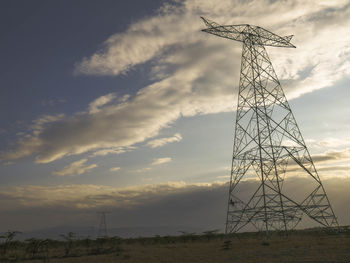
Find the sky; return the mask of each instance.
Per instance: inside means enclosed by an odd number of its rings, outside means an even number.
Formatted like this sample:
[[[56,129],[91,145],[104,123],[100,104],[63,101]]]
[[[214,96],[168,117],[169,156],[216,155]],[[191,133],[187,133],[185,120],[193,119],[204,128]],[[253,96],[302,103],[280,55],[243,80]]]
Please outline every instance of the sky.
[[[109,225],[115,227],[168,225],[173,226],[199,226],[205,229],[224,228],[234,131],[235,114],[240,70],[241,43],[219,38],[199,31],[204,28],[200,15],[225,25],[246,23],[263,27],[281,36],[294,34],[292,41],[297,49],[266,47],[307,145],[316,165],[340,224],[350,224],[349,194],[350,124],[349,91],[350,63],[350,1],[254,0],[250,1],[226,0],[141,1],[83,0],[77,1],[7,0],[1,2],[0,15],[0,91],[0,231],[11,229],[24,231],[61,225],[98,226],[97,211],[112,211],[108,216]],[[290,178],[296,188],[306,182],[307,178]]]

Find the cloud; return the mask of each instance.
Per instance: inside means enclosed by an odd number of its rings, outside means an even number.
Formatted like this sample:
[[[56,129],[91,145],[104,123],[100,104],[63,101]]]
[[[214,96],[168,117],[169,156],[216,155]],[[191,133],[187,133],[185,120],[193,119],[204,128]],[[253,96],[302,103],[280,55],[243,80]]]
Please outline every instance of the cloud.
[[[133,149],[135,149],[135,147],[118,147],[114,148],[107,148],[93,152],[90,156],[90,157],[103,156],[111,154],[119,154],[124,153]]]
[[[129,172],[136,173],[142,173],[152,170],[152,168],[150,167],[144,167],[144,168],[132,170]]]
[[[324,153],[320,154],[316,154],[312,155],[312,159],[317,163],[331,162],[336,161],[342,161],[346,160],[350,158],[350,149],[343,149],[345,150],[337,151],[328,151]]]
[[[8,200],[21,200],[15,205],[19,207],[30,207],[55,206],[77,208],[93,208],[107,206],[111,206],[127,208],[131,206],[141,205],[145,201],[151,201],[177,192],[190,191],[204,187],[210,187],[217,184],[209,183],[187,184],[182,181],[174,182],[162,183],[154,185],[146,185],[121,188],[99,185],[69,185],[47,186],[20,186],[0,189],[0,194],[5,198],[1,201]],[[11,209],[10,206],[5,209]]]
[[[115,167],[108,169],[113,172],[118,171],[122,168],[120,167]]]
[[[151,165],[158,165],[170,162],[172,161],[172,158],[168,157],[163,157],[165,158],[158,158],[153,161]]]
[[[183,182],[171,182],[159,184],[120,188],[98,185],[72,185],[4,187],[0,188],[0,211],[2,215],[0,219],[1,232],[10,229],[24,229],[43,228],[49,226],[66,225],[69,221],[70,225],[89,226],[97,224],[96,211],[111,211],[108,217],[109,227],[132,226],[197,226],[206,229],[223,229],[226,217],[228,183],[206,183],[190,184]],[[350,182],[350,178],[330,178],[322,181],[335,212],[341,225],[350,224],[350,208],[348,204]],[[294,178],[285,179],[284,186],[296,197],[305,195],[311,182],[308,178]],[[249,180],[240,182],[240,190],[247,192],[257,189],[257,181]]]
[[[223,24],[239,24],[249,21],[249,23],[260,25],[282,35],[289,34],[295,34],[295,40],[300,49],[291,51],[293,55],[287,55],[285,49],[271,49],[274,63],[282,80],[287,80],[286,89],[290,99],[305,93],[332,85],[337,81],[349,75],[348,65],[349,51],[348,43],[350,37],[344,37],[349,31],[349,17],[350,9],[347,1],[334,1],[330,3],[315,1],[302,1],[294,0],[269,2],[257,0],[248,2],[236,1],[221,1],[214,5],[207,0],[186,0],[177,5],[161,9],[160,14],[156,16],[141,20],[131,25],[127,31],[112,36],[104,43],[104,47],[89,58],[85,58],[77,67],[77,71],[84,74],[109,75],[124,74],[133,67],[151,60],[155,62],[154,70],[159,74],[155,76],[173,76],[176,72],[168,73],[168,65],[178,68],[182,59],[181,50],[175,47],[180,46],[185,52],[190,50],[194,43],[203,56],[208,56],[204,46],[208,44],[211,48],[210,52],[219,55],[221,51],[233,54],[227,47],[234,44],[229,41],[220,40],[212,41],[214,37],[204,36],[198,33],[199,29],[203,27],[199,19],[200,15],[208,16]],[[216,65],[222,64],[229,65],[233,74],[239,65],[228,61],[231,56],[221,57]],[[198,58],[194,58],[192,65],[188,70],[193,73],[198,73],[194,68],[202,63]],[[198,72],[204,73],[208,64]],[[224,41],[220,48],[219,41]],[[232,73],[224,77],[230,78]],[[219,88],[224,88],[218,83]]]
[[[71,176],[78,175],[82,174],[91,170],[92,169],[97,167],[97,165],[96,164],[86,165],[87,159],[81,159],[81,160],[74,162],[69,165],[65,166],[62,170],[52,172],[52,174],[60,176],[64,176],[71,175]]]
[[[173,135],[175,136],[164,138],[156,139],[148,142],[147,145],[153,148],[161,147],[169,143],[176,142],[178,142],[182,140],[182,138],[181,134],[177,133]]]
[[[348,177],[349,179],[349,175],[350,167],[346,164],[350,157],[350,149],[344,149],[339,151],[327,151],[323,153],[315,154],[311,155],[311,157],[321,178],[331,178]],[[298,164],[294,162],[289,162],[286,172],[286,177],[308,176]]]
[[[108,217],[109,222],[118,222],[118,226],[136,225],[140,226],[149,225],[170,225],[174,223],[174,219],[181,219],[177,225],[188,225],[184,219],[192,216],[185,211],[193,213],[193,204],[198,200],[204,199],[207,191],[211,197],[214,191],[220,195],[224,195],[227,191],[220,191],[222,183],[187,184],[183,182],[169,182],[160,184],[119,188],[100,185],[75,185],[41,186],[29,186],[5,188],[0,188],[0,209],[2,216],[0,220],[0,231],[10,229],[24,229],[43,228],[48,226],[64,225],[68,223],[89,226],[96,224],[96,211],[106,210],[112,212]],[[164,202],[170,202],[177,215],[163,206]],[[207,200],[206,207],[212,207],[211,203],[218,199]],[[193,197],[190,202],[183,202],[187,197]],[[211,216],[207,214],[206,218],[217,217],[218,214]],[[168,215],[174,218],[168,221]],[[111,217],[116,216],[119,220]],[[109,223],[109,228],[113,224]]]
[[[203,15],[223,24],[239,24],[247,22],[261,26],[281,35],[295,34],[295,42],[297,49],[268,48],[271,59],[283,84],[287,97],[291,99],[314,90],[332,86],[337,82],[350,76],[350,19],[350,7],[347,1],[336,1],[328,2],[292,0],[282,1],[255,0],[246,2],[226,0],[214,3],[208,0],[186,0],[175,4],[164,4],[154,16],[150,16],[131,24],[125,32],[114,34],[105,41],[102,49],[79,62],[76,68],[77,73],[91,75],[107,75],[116,76],[127,73],[134,68],[148,62],[151,68],[150,79],[152,83],[141,89],[133,96],[126,94],[118,100],[116,94],[110,93],[95,99],[81,112],[42,124],[39,129],[33,129],[17,140],[17,146],[8,151],[4,151],[0,156],[1,160],[13,160],[34,155],[37,163],[47,163],[68,156],[91,152],[98,156],[111,153],[117,153],[119,149],[129,148],[159,135],[160,130],[169,126],[181,117],[232,111],[234,106],[240,71],[241,44],[199,32],[204,26],[198,16]]]
[[[350,146],[350,139],[349,137],[343,138],[337,138],[329,137],[321,140],[317,140],[311,139],[306,140],[307,143],[312,147],[323,148],[321,147],[328,148],[336,148],[340,147],[344,148],[345,147]]]
[[[56,115],[44,115],[37,119],[33,121],[33,123],[31,127],[34,131],[33,133],[40,133],[45,127],[45,125],[56,122],[64,118],[66,116],[63,114],[58,114]]]
[[[116,94],[114,93],[109,93],[109,94],[102,96],[98,98],[89,104],[89,112],[90,114],[94,114],[100,111],[100,108],[105,105],[109,103],[115,99],[116,98]]]
[[[318,169],[318,171],[323,171],[321,172],[326,171],[337,172],[337,176],[339,176],[339,171],[344,171],[346,174],[348,178],[349,173],[348,173],[350,170],[350,166],[348,165],[339,165],[337,166],[320,166]]]

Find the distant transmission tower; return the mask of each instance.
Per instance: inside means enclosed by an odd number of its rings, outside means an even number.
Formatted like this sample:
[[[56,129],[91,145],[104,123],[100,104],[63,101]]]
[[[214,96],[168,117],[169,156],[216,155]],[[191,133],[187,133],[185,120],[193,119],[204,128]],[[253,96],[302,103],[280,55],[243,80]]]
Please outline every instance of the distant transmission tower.
[[[286,230],[295,228],[304,214],[325,227],[339,226],[323,186],[278,79],[264,46],[296,48],[290,42],[292,35],[281,37],[260,27],[246,24],[223,26],[202,17],[207,27],[203,31],[220,37],[243,42],[240,78],[232,164],[226,227],[226,233],[237,232],[250,224],[260,231],[266,231],[267,237],[270,230]],[[293,194],[293,190],[288,184],[284,185],[285,177],[287,173],[311,178],[312,184],[305,186],[304,196]],[[253,191],[239,186],[239,182],[243,179],[258,179],[259,185]]]
[[[100,222],[98,232],[98,237],[106,237],[108,236],[107,233],[106,215],[106,214],[111,212],[101,211],[103,212],[99,212],[97,213],[101,215],[100,220]]]

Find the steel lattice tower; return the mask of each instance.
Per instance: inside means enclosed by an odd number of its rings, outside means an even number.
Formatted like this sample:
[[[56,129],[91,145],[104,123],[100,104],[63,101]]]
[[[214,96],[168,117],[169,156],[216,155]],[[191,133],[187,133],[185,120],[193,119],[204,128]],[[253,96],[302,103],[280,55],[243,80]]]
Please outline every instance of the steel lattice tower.
[[[103,212],[99,212],[97,213],[101,215],[100,220],[98,232],[98,237],[105,237],[109,236],[107,235],[107,231],[106,214],[111,212],[101,211]]]
[[[290,42],[292,36],[281,37],[260,27],[246,24],[223,26],[202,17],[207,27],[202,31],[225,38],[243,42],[239,88],[234,141],[226,227],[226,233],[236,232],[249,225],[253,225],[258,231],[266,231],[267,236],[270,230],[286,230],[295,228],[304,214],[326,227],[339,226],[333,210],[305,143],[264,46],[295,48]],[[296,196],[283,184],[288,173],[300,176],[310,177],[312,182],[304,196]],[[239,184],[242,179],[258,179],[259,186],[250,192],[246,189],[240,189]]]

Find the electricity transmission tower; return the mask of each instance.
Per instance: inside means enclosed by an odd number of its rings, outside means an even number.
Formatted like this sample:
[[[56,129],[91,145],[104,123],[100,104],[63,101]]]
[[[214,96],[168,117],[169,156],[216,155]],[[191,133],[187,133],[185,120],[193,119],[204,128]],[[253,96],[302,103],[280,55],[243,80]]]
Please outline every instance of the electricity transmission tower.
[[[100,222],[98,232],[98,237],[107,237],[107,232],[106,215],[107,213],[111,213],[110,212],[102,211],[103,212],[99,212],[97,213],[101,215],[100,220]]]
[[[237,109],[230,184],[226,228],[226,233],[236,232],[251,225],[260,231],[266,231],[267,237],[271,230],[286,230],[295,228],[305,215],[326,227],[338,226],[337,220],[318,174],[279,81],[264,46],[295,48],[290,42],[292,35],[281,37],[260,27],[246,24],[222,26],[207,19],[202,18],[207,27],[203,31],[221,37],[242,42],[243,44]],[[294,187],[284,183],[287,174],[293,176],[301,176],[310,178],[310,184],[304,187],[303,195],[296,195]],[[254,182],[259,182],[254,190],[239,187],[240,180],[259,179]]]

